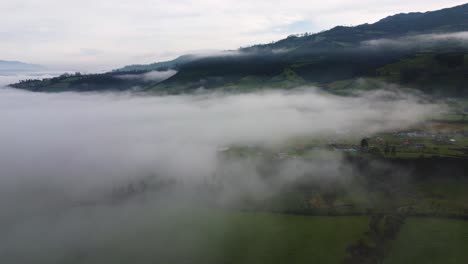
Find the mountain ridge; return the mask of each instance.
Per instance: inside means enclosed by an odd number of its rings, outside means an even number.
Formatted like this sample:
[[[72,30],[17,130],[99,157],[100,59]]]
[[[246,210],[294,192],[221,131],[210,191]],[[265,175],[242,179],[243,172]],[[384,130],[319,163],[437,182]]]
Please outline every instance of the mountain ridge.
[[[269,44],[256,44],[249,47],[239,48],[239,51],[258,51],[257,48],[272,47],[271,50],[276,49],[288,48],[287,46],[283,46],[283,43],[294,39],[300,44],[295,47],[300,45],[302,41],[314,39],[323,35],[327,36],[333,34],[341,34],[345,31],[351,31],[352,34],[356,34],[355,29],[366,29],[378,25],[395,22],[395,20],[408,20],[411,16],[411,20],[420,18],[424,16],[430,15],[441,12],[450,14],[444,14],[444,16],[451,15],[454,9],[456,9],[458,14],[460,9],[463,9],[468,17],[468,3],[465,4],[434,11],[420,12],[400,13],[383,18],[376,22],[371,24],[367,23],[351,27],[339,25],[324,31],[300,37],[293,35]],[[134,71],[140,69],[131,67],[133,66],[141,67],[146,65],[145,69],[154,70],[162,68],[167,65],[179,66],[181,62],[182,64],[193,61],[195,59],[186,59],[189,57],[195,55],[191,54],[185,54],[187,55],[182,55],[173,60],[153,63],[149,64],[131,65],[114,70],[117,71]],[[460,31],[459,29],[468,30],[468,19],[464,17],[465,22],[462,28],[455,30],[445,29],[444,33]],[[373,36],[359,41],[362,41],[378,37],[379,36]],[[420,35],[425,31],[419,31]],[[434,31],[430,32],[434,34]],[[403,33],[399,35],[403,36]]]
[[[45,68],[44,67],[40,65],[27,63],[18,61],[0,60],[0,72],[5,72],[24,71],[33,71],[42,70]]]
[[[374,78],[428,91],[439,91],[445,87],[426,89],[427,84],[444,81],[457,86],[445,89],[449,91],[457,91],[468,97],[468,77],[464,74],[468,67],[468,48],[467,41],[459,41],[456,36],[448,35],[455,32],[468,32],[468,3],[450,8],[422,13],[403,13],[384,18],[372,24],[364,24],[353,27],[338,26],[326,31],[300,36],[290,36],[273,43],[255,45],[232,52],[221,52],[215,56],[202,56],[194,54],[186,54],[173,60],[145,65],[130,65],[101,75],[76,76],[43,82],[39,81],[23,82],[11,86],[36,91],[51,91],[74,90],[78,91],[101,90],[135,90],[168,94],[191,92],[203,89],[251,90],[266,87],[290,88],[295,86],[311,84],[336,89],[336,83],[359,78]],[[148,83],[120,80],[118,75],[129,73],[142,74],[151,71],[164,71],[177,69],[177,74],[160,82]],[[380,46],[367,41],[383,39],[391,40]],[[414,41],[413,45],[406,45],[409,40]],[[434,34],[445,34],[445,39],[439,36]],[[426,37],[418,39],[422,34]]]

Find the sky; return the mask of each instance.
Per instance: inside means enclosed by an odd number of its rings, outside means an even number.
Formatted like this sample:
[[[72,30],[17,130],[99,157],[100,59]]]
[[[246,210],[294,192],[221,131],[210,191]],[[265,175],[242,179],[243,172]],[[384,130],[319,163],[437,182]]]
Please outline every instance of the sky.
[[[236,49],[243,46],[274,41],[295,33],[314,32],[325,30],[337,25],[355,25],[375,22],[386,16],[404,12],[429,11],[464,4],[465,0],[364,0],[360,1],[352,0],[304,1],[300,0],[281,1],[263,0],[177,0],[73,0],[0,0],[0,60],[16,60],[45,65],[57,69],[89,71],[107,70],[130,64],[151,62],[172,59],[184,53],[206,51]]]

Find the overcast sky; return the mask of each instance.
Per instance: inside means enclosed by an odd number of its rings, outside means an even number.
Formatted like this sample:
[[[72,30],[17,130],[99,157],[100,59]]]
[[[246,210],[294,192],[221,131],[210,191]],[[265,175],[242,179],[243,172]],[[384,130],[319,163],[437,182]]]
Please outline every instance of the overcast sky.
[[[426,11],[463,4],[466,0],[329,0],[325,1],[297,0],[283,1],[261,0],[87,0],[0,0],[0,60],[16,60],[78,70],[88,70],[109,69],[127,64],[151,62],[170,59],[187,52],[198,51],[232,49],[253,44],[269,42],[283,38],[292,33],[315,32],[330,28],[336,25],[355,25],[368,22],[374,22],[389,15],[403,12]]]

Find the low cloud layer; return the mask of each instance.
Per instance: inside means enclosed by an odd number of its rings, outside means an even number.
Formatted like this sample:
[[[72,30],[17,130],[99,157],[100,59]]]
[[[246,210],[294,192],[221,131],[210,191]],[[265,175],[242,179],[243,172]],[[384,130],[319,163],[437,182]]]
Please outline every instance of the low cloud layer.
[[[295,161],[276,168],[276,182],[267,182],[254,174],[257,169],[255,161],[231,162],[219,173],[219,149],[233,144],[246,145],[274,146],[296,136],[364,136],[377,132],[401,129],[428,118],[441,110],[440,106],[429,103],[420,97],[391,90],[382,90],[351,97],[341,97],[323,93],[313,88],[284,92],[273,91],[240,95],[210,94],[190,96],[143,97],[127,94],[87,94],[67,93],[53,94],[31,93],[7,88],[0,90],[0,199],[0,233],[5,234],[0,240],[0,254],[18,263],[36,258],[48,263],[56,261],[76,248],[93,247],[112,236],[110,232],[122,232],[137,228],[141,219],[151,213],[157,203],[162,201],[160,197],[148,200],[145,205],[137,204],[110,206],[98,203],[92,207],[80,207],[90,201],[99,201],[104,194],[129,182],[155,175],[164,179],[185,182],[204,182],[218,173],[227,177],[222,199],[232,199],[241,193],[268,195],[276,185],[296,179],[304,173],[314,171],[322,175],[338,175],[339,157],[333,159],[334,165],[330,166],[319,160],[315,162]],[[42,247],[59,247],[59,253],[44,256],[41,252]],[[188,193],[173,191],[171,197],[183,196]],[[45,231],[50,239],[41,239]],[[103,231],[98,231],[99,226],[106,226]],[[83,231],[89,237],[82,237]],[[41,247],[36,246],[41,241]]]
[[[64,71],[57,72],[53,71],[50,71],[46,72],[40,72],[18,73],[16,72],[12,73],[0,72],[0,88],[17,82],[20,80],[36,79],[40,79],[56,77],[64,73]]]
[[[468,32],[463,31],[461,32],[448,33],[438,34],[424,34],[405,37],[393,39],[379,39],[364,41],[363,44],[366,47],[388,47],[401,48],[428,47],[437,46],[444,43],[452,43],[464,46],[468,46]]]
[[[70,93],[52,94],[40,94],[11,90],[2,90],[0,123],[5,124],[0,132],[1,163],[2,175],[14,175],[15,179],[41,174],[45,177],[56,176],[63,179],[63,174],[81,174],[67,176],[71,181],[88,176],[94,179],[94,175],[133,174],[135,169],[154,170],[161,166],[163,170],[182,177],[193,177],[209,173],[217,148],[232,144],[273,144],[295,136],[315,136],[345,133],[362,136],[381,131],[386,131],[405,127],[429,117],[437,109],[435,105],[418,103],[419,98],[394,91],[380,91],[367,93],[357,97],[338,97],[310,89],[306,91],[277,92],[237,95],[214,94],[194,96],[143,97],[128,95],[97,94],[87,95]],[[60,166],[55,166],[55,162],[67,164],[67,172]],[[97,171],[82,173],[89,168]]]
[[[169,70],[165,71],[152,71],[142,74],[130,74],[118,75],[117,78],[119,78],[129,80],[141,80],[145,82],[158,82],[163,81],[171,77],[177,73],[177,71],[173,70]]]

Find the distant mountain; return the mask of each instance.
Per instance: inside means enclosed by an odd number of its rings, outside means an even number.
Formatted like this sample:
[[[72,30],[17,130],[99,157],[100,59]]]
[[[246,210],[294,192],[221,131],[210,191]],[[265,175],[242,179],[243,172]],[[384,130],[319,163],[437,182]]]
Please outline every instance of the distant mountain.
[[[15,72],[27,72],[43,70],[45,68],[42,66],[34,64],[30,64],[17,61],[8,61],[0,60],[0,72],[12,73]]]
[[[12,86],[35,91],[100,90],[122,90],[135,89],[148,92],[176,94],[197,91],[201,88],[206,90],[219,89],[238,91],[248,91],[253,89],[272,88],[285,89],[303,85],[318,85],[335,92],[343,92],[351,89],[370,88],[381,82],[389,82],[419,89],[429,93],[454,96],[468,96],[468,4],[426,13],[399,14],[385,18],[373,24],[365,24],[354,27],[339,26],[327,31],[314,34],[295,35],[270,44],[256,45],[234,51],[222,52],[214,56],[192,55],[184,55],[174,60],[146,65],[132,65],[105,74],[62,77],[50,80],[22,82]],[[147,82],[138,82],[136,78],[121,78],[121,74],[144,74],[149,71],[164,71],[176,70],[177,74],[163,81]],[[365,85],[359,80],[369,80]]]

